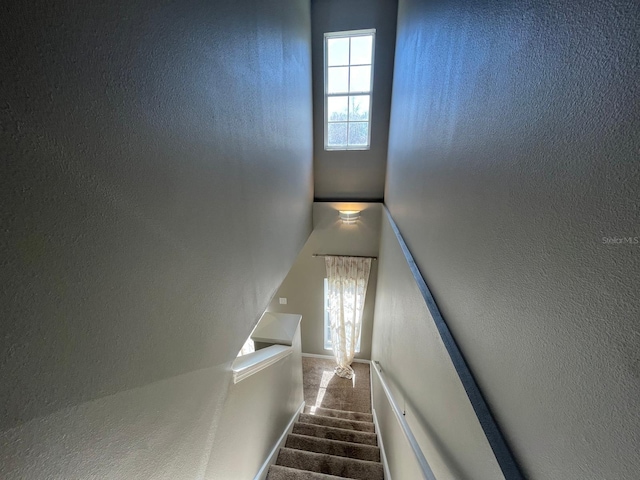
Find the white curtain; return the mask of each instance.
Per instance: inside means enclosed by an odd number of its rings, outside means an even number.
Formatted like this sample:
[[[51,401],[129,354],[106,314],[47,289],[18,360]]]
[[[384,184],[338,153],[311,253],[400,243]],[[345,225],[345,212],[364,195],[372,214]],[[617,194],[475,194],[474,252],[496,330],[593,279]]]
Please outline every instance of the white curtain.
[[[362,317],[367,287],[371,266],[371,258],[346,257],[342,256],[329,256],[325,257],[328,281],[329,315],[331,330],[331,338],[333,351],[337,366],[334,372],[341,377],[351,379],[354,373],[350,365],[353,361],[362,326]]]

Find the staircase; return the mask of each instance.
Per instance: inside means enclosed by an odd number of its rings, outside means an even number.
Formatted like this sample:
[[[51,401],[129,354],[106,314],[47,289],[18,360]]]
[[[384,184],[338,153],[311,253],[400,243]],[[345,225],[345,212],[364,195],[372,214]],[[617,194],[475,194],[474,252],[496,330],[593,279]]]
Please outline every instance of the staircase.
[[[372,414],[321,408],[311,409],[307,406],[288,436],[284,447],[280,449],[276,464],[269,468],[267,480],[334,480],[339,479],[384,480],[383,467],[380,460],[380,455]]]

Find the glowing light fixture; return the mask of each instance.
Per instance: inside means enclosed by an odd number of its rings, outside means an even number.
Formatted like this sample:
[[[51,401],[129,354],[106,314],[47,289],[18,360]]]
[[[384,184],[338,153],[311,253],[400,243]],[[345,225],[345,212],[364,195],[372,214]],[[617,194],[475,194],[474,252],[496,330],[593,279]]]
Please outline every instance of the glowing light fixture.
[[[351,210],[347,211],[339,211],[339,216],[343,223],[348,224],[353,224],[359,219],[360,215],[360,211],[356,211]]]

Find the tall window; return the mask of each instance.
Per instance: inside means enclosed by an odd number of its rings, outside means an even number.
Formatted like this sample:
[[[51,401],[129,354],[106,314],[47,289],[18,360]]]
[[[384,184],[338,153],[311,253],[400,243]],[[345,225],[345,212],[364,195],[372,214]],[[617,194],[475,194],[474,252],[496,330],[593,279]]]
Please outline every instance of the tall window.
[[[324,278],[324,349],[328,350],[332,350],[331,332],[330,317],[329,313],[330,309],[329,298],[328,292],[329,292],[328,282],[328,278]],[[360,352],[360,343],[361,337],[358,337],[355,352],[358,353]]]
[[[370,147],[372,86],[373,82],[373,66],[375,39],[375,29],[353,31],[325,33],[324,37],[325,45],[325,150],[366,150]]]

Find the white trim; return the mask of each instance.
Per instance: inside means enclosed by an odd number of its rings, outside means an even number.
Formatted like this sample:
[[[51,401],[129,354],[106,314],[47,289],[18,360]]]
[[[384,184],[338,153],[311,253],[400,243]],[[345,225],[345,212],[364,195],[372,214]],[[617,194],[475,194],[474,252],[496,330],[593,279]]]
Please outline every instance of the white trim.
[[[302,357],[318,358],[335,360],[333,359],[335,358],[331,355],[316,354],[310,353],[302,353]],[[360,363],[370,364],[371,360],[354,358],[353,362]]]
[[[405,437],[409,444],[415,456],[420,468],[422,475],[425,480],[437,480],[417,441],[402,412],[394,398],[386,382],[382,376],[380,365],[374,361],[372,364],[373,369],[377,372],[378,378],[389,403],[403,432]]]
[[[370,390],[370,403],[373,415],[374,414],[375,416],[374,409],[374,404],[373,399],[374,401],[373,392],[373,379],[372,368],[371,363],[368,364],[370,365],[369,372],[370,376],[369,380]]]
[[[277,461],[277,457],[280,450],[284,445],[287,437],[292,431],[295,423],[298,419],[305,406],[305,402],[304,400],[294,414],[267,458],[254,478],[254,480],[265,480],[267,476],[269,468],[272,465]]]
[[[250,335],[251,340],[255,342],[284,345],[291,346],[302,317],[300,314],[289,314],[269,312],[265,312],[261,317],[258,323]]]
[[[235,384],[275,363],[293,353],[293,348],[289,346],[279,345],[273,345],[262,349],[236,358],[232,365],[233,375],[233,380]]]
[[[392,478],[389,469],[386,455],[382,438],[377,418],[375,409],[372,408],[372,413],[378,442],[378,446],[380,450],[381,460],[382,465],[383,463],[384,473],[384,480],[391,480]]]
[[[331,38],[335,37],[342,38],[340,37],[363,36],[368,35],[376,32],[376,28],[371,29],[352,30],[348,31],[328,32],[324,34],[326,38],[327,37]]]

